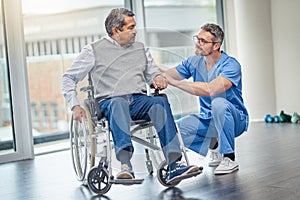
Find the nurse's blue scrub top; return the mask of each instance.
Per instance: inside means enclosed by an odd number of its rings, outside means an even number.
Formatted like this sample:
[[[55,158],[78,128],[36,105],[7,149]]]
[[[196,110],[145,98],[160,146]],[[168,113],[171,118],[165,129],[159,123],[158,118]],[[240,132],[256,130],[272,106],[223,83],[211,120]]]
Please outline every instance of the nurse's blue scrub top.
[[[238,61],[234,58],[229,56],[224,52],[222,50],[222,55],[210,71],[207,71],[204,56],[199,56],[195,55],[188,58],[181,63],[176,68],[180,75],[186,79],[192,77],[195,82],[209,82],[220,76],[224,77],[231,81],[233,85],[226,91],[220,94],[211,97],[209,96],[199,96],[200,110],[200,117],[204,119],[211,119],[211,102],[214,98],[219,97],[225,98],[235,106],[241,113],[241,117],[245,117],[247,120],[247,124],[246,131],[248,126],[248,113],[244,105],[242,94],[242,78],[241,67]]]

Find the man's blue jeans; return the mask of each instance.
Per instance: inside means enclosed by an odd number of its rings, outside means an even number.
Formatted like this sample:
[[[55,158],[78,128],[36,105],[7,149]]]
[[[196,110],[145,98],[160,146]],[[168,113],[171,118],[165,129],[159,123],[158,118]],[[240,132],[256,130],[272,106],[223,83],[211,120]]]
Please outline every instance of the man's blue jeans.
[[[133,152],[133,147],[130,134],[130,123],[131,119],[134,120],[141,120],[141,119],[149,121],[151,120],[158,134],[160,141],[161,146],[166,159],[167,163],[171,162],[169,158],[170,153],[178,155],[178,157],[181,156],[181,152],[178,139],[176,135],[176,128],[174,120],[168,100],[164,97],[160,96],[149,96],[142,94],[135,94],[118,97],[116,97],[106,100],[99,102],[100,109],[104,116],[108,119],[114,142],[116,155],[118,160],[121,160],[118,156],[121,150],[130,148]]]

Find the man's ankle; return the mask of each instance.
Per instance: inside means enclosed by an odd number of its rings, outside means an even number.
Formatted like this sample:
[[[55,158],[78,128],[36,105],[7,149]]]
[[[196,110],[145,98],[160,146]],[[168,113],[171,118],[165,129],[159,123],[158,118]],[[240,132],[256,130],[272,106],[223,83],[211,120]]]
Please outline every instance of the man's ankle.
[[[229,153],[231,154],[224,154],[224,157],[228,157],[229,158],[233,161],[235,161],[235,154],[233,153]]]

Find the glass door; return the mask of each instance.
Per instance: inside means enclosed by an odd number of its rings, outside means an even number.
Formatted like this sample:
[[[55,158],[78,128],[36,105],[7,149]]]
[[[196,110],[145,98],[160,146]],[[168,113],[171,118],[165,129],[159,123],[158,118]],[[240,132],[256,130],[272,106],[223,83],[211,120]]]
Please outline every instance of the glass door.
[[[104,20],[112,8],[119,7],[124,7],[124,0],[92,0],[88,1],[84,0],[22,0],[22,11],[24,28],[25,46],[25,55],[28,74],[28,85],[29,89],[32,127],[32,131],[34,140],[34,154],[36,155],[69,149],[69,124],[71,113],[70,108],[68,108],[62,95],[61,86],[62,75],[72,63],[73,60],[85,45],[105,35]],[[86,94],[78,91],[79,99],[84,100]],[[83,82],[77,87],[80,88],[88,83]]]
[[[32,134],[30,124],[30,118],[27,77],[27,71],[24,54],[24,37],[21,12],[21,0],[0,0],[0,163],[33,158],[33,153]]]
[[[145,40],[147,45],[150,49],[152,55],[157,63],[161,68],[166,69],[176,66],[188,57],[194,55],[195,44],[192,39],[192,36],[198,33],[201,26],[208,22],[213,23],[217,23],[218,19],[218,4],[220,7],[220,1],[214,0],[144,0],[145,31]],[[175,118],[180,118],[186,115],[199,112],[198,98],[174,87],[170,86],[164,91],[168,96],[172,109]]]
[[[4,24],[2,8],[2,2],[1,0],[0,9],[0,155],[10,153],[15,151],[15,145],[14,134],[12,126],[11,100],[9,76],[8,71],[7,58],[4,29]]]

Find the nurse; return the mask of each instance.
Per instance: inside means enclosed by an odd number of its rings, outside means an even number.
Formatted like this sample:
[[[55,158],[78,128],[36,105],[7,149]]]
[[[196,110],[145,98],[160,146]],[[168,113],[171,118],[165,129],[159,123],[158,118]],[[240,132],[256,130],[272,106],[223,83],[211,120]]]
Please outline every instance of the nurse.
[[[200,32],[192,38],[195,40],[195,55],[189,57],[177,66],[163,72],[169,84],[174,86],[191,94],[199,97],[200,109],[200,113],[188,115],[177,122],[182,135],[185,145],[190,149],[204,156],[208,154],[208,149],[211,159],[208,166],[216,166],[214,174],[226,174],[231,173],[239,169],[239,166],[235,160],[235,138],[239,136],[248,129],[248,113],[243,101],[242,94],[242,78],[241,67],[238,61],[224,52],[220,50],[224,37],[224,33],[220,26],[213,24],[206,24],[201,27]],[[182,80],[190,78],[194,78],[192,82]]]

